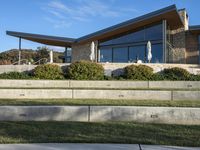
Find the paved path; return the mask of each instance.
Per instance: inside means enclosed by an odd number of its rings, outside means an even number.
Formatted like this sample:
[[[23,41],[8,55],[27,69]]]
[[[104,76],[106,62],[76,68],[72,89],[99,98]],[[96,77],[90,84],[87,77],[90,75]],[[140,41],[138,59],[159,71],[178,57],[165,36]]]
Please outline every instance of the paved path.
[[[177,147],[161,146],[143,145],[141,145],[141,149],[140,148],[138,144],[57,144],[51,143],[53,144],[0,144],[0,150],[196,150],[200,150],[200,146],[199,148],[189,148]]]

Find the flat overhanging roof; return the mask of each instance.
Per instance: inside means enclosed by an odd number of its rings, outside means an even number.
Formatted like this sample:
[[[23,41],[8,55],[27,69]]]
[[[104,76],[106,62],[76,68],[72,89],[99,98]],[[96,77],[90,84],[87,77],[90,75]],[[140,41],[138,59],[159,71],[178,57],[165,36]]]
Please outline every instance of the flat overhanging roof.
[[[189,27],[189,31],[194,34],[200,34],[200,25],[194,25],[196,26],[191,26]]]
[[[129,20],[113,26],[107,28],[82,37],[76,39],[70,38],[61,37],[51,36],[36,34],[24,33],[20,32],[8,31],[7,32],[8,35],[17,37],[36,42],[49,45],[66,47],[70,46],[74,43],[84,43],[97,40],[103,40],[130,31],[136,31],[137,29],[147,25],[149,25],[153,23],[160,22],[163,20],[167,20],[167,22],[171,29],[176,29],[183,26],[183,23],[177,9],[175,5],[172,5],[156,11],[155,11],[139,17]]]
[[[70,38],[60,37],[54,36],[50,36],[37,34],[23,33],[21,32],[7,31],[7,35],[8,35],[24,39],[40,43],[49,45],[58,46],[67,47],[67,46],[71,47],[71,45],[75,40],[76,39]]]

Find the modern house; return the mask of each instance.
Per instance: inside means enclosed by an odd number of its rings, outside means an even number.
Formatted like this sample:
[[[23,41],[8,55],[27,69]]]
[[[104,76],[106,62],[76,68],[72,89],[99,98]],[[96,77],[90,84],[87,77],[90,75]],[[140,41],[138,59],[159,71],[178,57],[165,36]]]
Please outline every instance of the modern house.
[[[122,63],[133,62],[138,59],[144,62],[148,61],[147,60],[147,50],[146,46],[148,41],[150,41],[152,45],[152,63],[171,63],[194,64],[200,64],[200,47],[199,49],[200,41],[200,26],[189,26],[189,18],[187,13],[185,9],[178,10],[175,5],[171,5],[171,6],[161,9],[139,17],[132,19],[110,27],[85,36],[76,39],[63,37],[50,36],[26,33],[7,31],[8,35],[20,38],[32,41],[49,45],[65,47],[66,49],[66,62],[73,61],[71,62],[82,60],[90,60],[91,47],[91,43],[94,42],[95,44],[95,61],[98,62]],[[69,51],[73,51],[70,57],[69,55]]]

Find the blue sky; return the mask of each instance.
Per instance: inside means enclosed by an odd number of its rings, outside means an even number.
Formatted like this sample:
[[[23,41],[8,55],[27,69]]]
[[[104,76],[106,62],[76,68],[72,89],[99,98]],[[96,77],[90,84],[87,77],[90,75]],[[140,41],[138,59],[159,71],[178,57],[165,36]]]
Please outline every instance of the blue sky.
[[[177,5],[178,9],[182,8],[186,8],[188,12],[190,19],[190,25],[196,25],[200,24],[200,14],[199,12],[200,0],[1,0],[0,11],[0,52],[13,48],[18,48],[18,39],[13,37],[8,36],[5,34],[6,30],[10,30],[15,31],[32,33],[50,35],[69,37],[76,38],[110,26],[121,22],[150,12],[173,4]],[[31,48],[36,49],[36,47],[43,45],[28,41],[22,40],[22,48]],[[63,50],[55,46],[54,49]]]

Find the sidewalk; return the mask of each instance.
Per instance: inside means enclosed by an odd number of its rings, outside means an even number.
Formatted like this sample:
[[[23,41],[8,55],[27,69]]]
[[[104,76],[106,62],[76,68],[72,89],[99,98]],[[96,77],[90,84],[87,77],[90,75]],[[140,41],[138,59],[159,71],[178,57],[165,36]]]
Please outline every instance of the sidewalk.
[[[132,144],[62,144],[53,143],[49,144],[0,144],[0,150],[196,150],[200,150],[200,147],[196,148],[179,147],[163,146],[144,145]],[[140,148],[141,146],[141,149]]]

